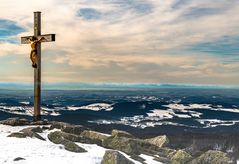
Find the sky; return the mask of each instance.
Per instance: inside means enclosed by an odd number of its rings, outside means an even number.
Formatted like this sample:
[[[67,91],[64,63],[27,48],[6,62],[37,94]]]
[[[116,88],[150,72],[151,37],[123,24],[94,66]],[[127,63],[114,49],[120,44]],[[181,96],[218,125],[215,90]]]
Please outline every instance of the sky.
[[[0,82],[33,82],[33,71],[29,57],[30,51],[30,45],[20,45],[20,37],[33,35],[33,11],[42,11],[42,34],[56,33],[56,42],[42,43],[42,82],[78,82],[115,83],[168,83],[234,85],[239,85],[239,0],[233,0],[111,0],[26,0],[22,1],[16,0],[0,0]]]

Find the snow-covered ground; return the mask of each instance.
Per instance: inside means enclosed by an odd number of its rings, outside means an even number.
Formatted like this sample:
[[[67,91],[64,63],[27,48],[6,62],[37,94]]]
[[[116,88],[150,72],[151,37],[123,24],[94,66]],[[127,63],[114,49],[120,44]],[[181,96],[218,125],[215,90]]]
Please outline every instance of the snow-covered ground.
[[[105,149],[96,145],[79,144],[83,147],[89,152],[85,153],[76,153],[70,152],[65,150],[62,145],[57,145],[51,142],[47,139],[47,135],[50,131],[45,132],[41,134],[47,141],[42,141],[38,139],[34,138],[21,138],[7,137],[10,133],[18,131],[26,127],[15,127],[0,125],[0,163],[4,163],[8,164],[13,163],[26,164],[39,163],[53,163],[55,162],[59,164],[72,164],[79,163],[79,161],[83,161],[90,164],[100,163],[104,155]],[[27,160],[13,161],[16,157],[21,157]]]
[[[88,164],[100,164],[103,157],[106,149],[102,147],[98,146],[94,144],[86,144],[76,143],[80,146],[89,151],[85,153],[75,153],[66,151],[62,145],[58,145],[53,143],[48,140],[47,135],[52,131],[45,131],[40,134],[47,141],[43,141],[35,138],[22,138],[6,137],[13,132],[17,132],[26,127],[13,127],[4,125],[0,125],[0,164],[40,164],[44,163],[49,164],[47,163],[68,164],[77,164],[81,163]],[[160,164],[160,162],[154,161],[152,157],[144,155],[141,155],[141,157],[146,158],[146,163],[153,164]],[[13,160],[18,157],[24,158],[26,160],[15,161]],[[135,162],[135,164],[139,164],[141,163],[136,161],[129,159]],[[129,158],[126,154],[121,152],[124,155]]]

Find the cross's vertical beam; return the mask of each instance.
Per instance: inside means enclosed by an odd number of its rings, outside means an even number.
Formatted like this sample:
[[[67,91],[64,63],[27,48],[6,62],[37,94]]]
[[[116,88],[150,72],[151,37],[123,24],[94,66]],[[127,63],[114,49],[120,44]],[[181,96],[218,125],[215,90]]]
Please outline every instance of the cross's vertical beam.
[[[41,42],[51,42],[55,41],[55,34],[49,34],[41,35],[41,12],[37,11],[38,12],[34,12],[34,37],[30,36],[21,37],[21,44],[29,44],[30,42],[31,48],[31,61],[32,59],[32,52],[35,53],[36,58],[37,59],[33,61],[37,63],[36,64],[36,68],[34,68],[34,108],[33,117],[34,121],[37,121],[41,119],[41,115],[40,111],[41,105]],[[32,64],[35,64],[34,62],[32,61]],[[33,41],[38,41],[36,42]]]
[[[37,46],[37,68],[34,69],[34,120],[37,121],[41,119],[40,107],[41,105],[41,43],[38,43]],[[41,34],[41,12],[34,12],[34,35],[37,39]]]

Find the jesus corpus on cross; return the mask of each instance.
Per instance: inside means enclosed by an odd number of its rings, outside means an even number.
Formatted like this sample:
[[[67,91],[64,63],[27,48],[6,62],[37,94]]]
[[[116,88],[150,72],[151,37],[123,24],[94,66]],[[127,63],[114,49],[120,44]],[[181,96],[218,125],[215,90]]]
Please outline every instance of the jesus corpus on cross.
[[[37,68],[37,62],[36,64],[37,60],[37,44],[41,42],[43,39],[44,41],[44,37],[41,37],[39,40],[35,37],[33,36],[29,38],[30,43],[32,50],[31,48],[30,58],[32,62],[32,66],[33,68]]]
[[[34,113],[33,115],[34,121],[37,121],[41,119],[40,107],[41,103],[41,42],[50,42],[55,41],[55,34],[51,34],[41,35],[41,12],[37,11],[39,12],[34,12],[34,36],[31,36],[21,37],[21,43],[24,44],[31,44],[31,50],[30,57],[32,62],[32,66],[34,69]]]

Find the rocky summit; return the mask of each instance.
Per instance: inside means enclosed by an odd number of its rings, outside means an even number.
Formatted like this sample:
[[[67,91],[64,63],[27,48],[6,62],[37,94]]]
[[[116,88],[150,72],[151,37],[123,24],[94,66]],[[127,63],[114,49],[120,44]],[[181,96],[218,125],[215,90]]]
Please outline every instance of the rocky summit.
[[[25,138],[34,138],[46,142],[46,139],[60,146],[67,151],[78,153],[84,153],[88,151],[85,148],[80,146],[80,144],[94,144],[107,149],[100,164],[132,164],[136,162],[145,164],[147,162],[141,155],[146,155],[154,160],[161,163],[176,164],[219,164],[236,163],[236,159],[229,152],[218,150],[218,147],[214,147],[209,146],[208,148],[195,145],[198,141],[194,141],[194,145],[190,144],[183,145],[183,143],[178,143],[178,147],[176,147],[176,143],[174,139],[167,136],[166,135],[156,136],[152,138],[140,138],[136,137],[130,133],[122,130],[113,129],[110,135],[105,134],[80,125],[75,125],[62,122],[50,122],[45,120],[44,122],[32,123],[30,120],[17,118],[12,118],[1,121],[0,124],[12,126],[20,126],[24,127],[20,131],[9,134],[8,137]],[[45,138],[40,134],[49,129],[49,132],[46,138]]]

